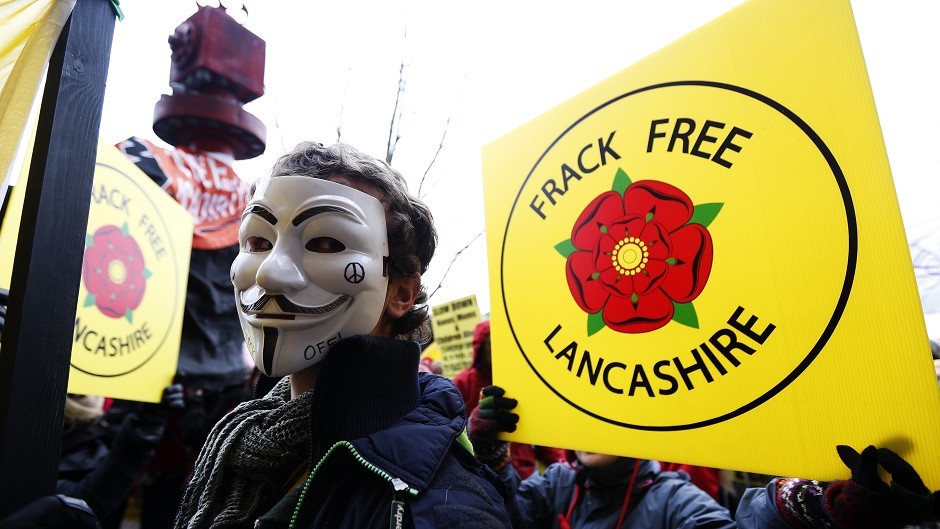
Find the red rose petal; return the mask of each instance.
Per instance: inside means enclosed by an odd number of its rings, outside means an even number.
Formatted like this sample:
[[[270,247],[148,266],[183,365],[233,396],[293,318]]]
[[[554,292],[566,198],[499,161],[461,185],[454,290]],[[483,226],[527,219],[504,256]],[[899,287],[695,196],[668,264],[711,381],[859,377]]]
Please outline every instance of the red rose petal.
[[[602,272],[599,277],[600,282],[607,287],[608,291],[616,297],[625,297],[630,298],[635,291],[632,276],[626,275],[621,275],[615,268],[611,268]]]
[[[602,272],[612,267],[613,263],[611,254],[617,241],[605,234],[599,238],[592,254],[594,271],[597,272]]]
[[[664,227],[666,231],[671,232],[686,223],[691,217],[693,210],[693,204],[687,195],[679,189],[669,184],[652,180],[643,180],[630,185],[624,193],[624,209],[627,215],[635,215],[646,218],[649,213],[653,213],[653,219]]]
[[[608,226],[623,215],[623,204],[621,195],[613,191],[608,191],[598,196],[586,207],[578,218],[573,227],[571,239],[574,246],[579,249],[589,251],[594,249],[597,239],[602,235],[601,226]]]
[[[82,276],[83,280],[88,291],[92,294],[96,294],[104,288],[102,283],[107,277],[107,266],[102,264],[102,252],[98,251],[93,245],[85,249]]]
[[[125,300],[119,295],[104,292],[96,296],[95,303],[99,310],[105,315],[112,318],[119,318],[124,316],[126,309],[126,305]]]
[[[668,270],[666,263],[660,260],[649,260],[642,272],[633,276],[633,284],[638,294],[644,294],[654,289],[659,288],[660,284],[664,281]]]
[[[592,252],[578,251],[570,255],[566,264],[566,273],[568,285],[574,299],[581,309],[590,314],[596,313],[602,309],[609,295],[598,280],[592,279],[594,272]]]
[[[645,219],[637,216],[624,216],[615,220],[608,228],[608,234],[618,242],[630,236],[639,237],[645,228],[647,223]]]
[[[649,255],[649,259],[655,259],[664,260],[669,257],[671,250],[671,237],[662,224],[654,221],[647,224],[644,228],[639,237],[642,240],[646,243]]]
[[[673,249],[672,257],[676,259],[676,264],[670,267],[669,272],[661,287],[668,296],[679,303],[686,303],[693,300],[700,294],[708,279],[712,265],[713,253],[712,241],[709,232],[699,224],[689,224],[672,233]]]
[[[672,318],[674,311],[673,303],[660,289],[656,289],[643,296],[638,296],[636,305],[628,298],[622,298],[612,297],[605,307],[603,313],[603,318],[606,325],[616,331],[626,333],[643,333],[658,329],[666,325]]]

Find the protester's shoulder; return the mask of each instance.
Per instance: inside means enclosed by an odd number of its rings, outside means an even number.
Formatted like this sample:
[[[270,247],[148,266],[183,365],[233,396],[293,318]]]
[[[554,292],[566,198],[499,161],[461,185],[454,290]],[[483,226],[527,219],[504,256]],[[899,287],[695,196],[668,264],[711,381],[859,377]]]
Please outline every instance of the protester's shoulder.
[[[505,492],[497,476],[485,466],[479,464],[463,447],[455,446],[445,458],[428,487],[418,498],[421,504],[420,515],[416,521],[416,527],[464,528],[499,528],[510,527],[504,500]]]
[[[453,381],[440,375],[418,372],[418,380],[421,391],[421,402],[418,409],[431,407],[446,415],[463,415],[464,404],[462,395]]]
[[[697,498],[708,495],[691,482],[689,475],[681,471],[665,471],[657,474],[650,488],[650,492],[658,494],[681,498]]]

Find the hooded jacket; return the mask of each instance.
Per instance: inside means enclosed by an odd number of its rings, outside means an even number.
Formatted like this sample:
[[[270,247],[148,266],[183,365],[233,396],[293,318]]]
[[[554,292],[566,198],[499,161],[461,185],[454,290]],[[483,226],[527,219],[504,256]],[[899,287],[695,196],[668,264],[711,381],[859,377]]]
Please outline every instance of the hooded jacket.
[[[622,458],[614,476],[593,473],[584,467],[561,464],[551,465],[542,475],[536,474],[522,481],[509,465],[499,472],[507,487],[509,496],[507,503],[513,525],[516,529],[562,527],[559,515],[569,515],[566,521],[572,529],[736,529],[791,529],[781,519],[766,489],[750,489],[739,507],[736,523],[727,510],[691,482],[685,472],[661,472],[659,462],[644,460],[640,461],[629,504],[620,527],[615,528],[625,501],[634,459]],[[576,487],[579,491],[578,498],[573,502]]]
[[[282,498],[274,499],[272,507],[250,515],[247,525],[259,528],[322,528],[399,527],[412,528],[451,527],[509,528],[499,477],[476,460],[463,442],[466,421],[462,400],[452,383],[443,377],[417,372],[418,343],[357,335],[337,342],[325,359],[310,398],[309,476]],[[185,525],[192,512],[184,509],[179,525]],[[205,505],[205,501],[195,496],[192,505]],[[206,513],[200,517],[219,520],[216,514]],[[284,390],[283,383],[273,388],[272,393]]]

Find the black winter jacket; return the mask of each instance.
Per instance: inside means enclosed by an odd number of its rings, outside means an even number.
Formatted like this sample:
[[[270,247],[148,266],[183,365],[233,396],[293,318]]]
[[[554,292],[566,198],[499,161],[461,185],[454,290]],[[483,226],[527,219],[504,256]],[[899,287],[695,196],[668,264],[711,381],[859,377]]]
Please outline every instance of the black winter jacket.
[[[450,379],[417,371],[418,347],[416,343],[359,336],[344,340],[342,348],[334,346],[318,378],[313,416],[315,462],[309,478],[259,520],[258,528],[286,527],[296,510],[295,528],[352,528],[375,527],[437,528],[510,528],[504,504],[502,483],[490,469],[480,464],[471,454],[465,434],[466,419],[462,397]],[[399,400],[400,395],[414,393],[416,401]]]

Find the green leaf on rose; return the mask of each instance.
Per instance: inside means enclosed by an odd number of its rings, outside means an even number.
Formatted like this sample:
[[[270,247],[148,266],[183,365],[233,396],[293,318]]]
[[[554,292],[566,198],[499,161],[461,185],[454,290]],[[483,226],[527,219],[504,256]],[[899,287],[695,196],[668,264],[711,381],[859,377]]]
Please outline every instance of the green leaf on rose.
[[[672,320],[683,325],[694,328],[699,328],[699,324],[696,311],[692,303],[678,303],[674,301],[674,315]]]
[[[622,168],[618,168],[612,186],[612,190],[617,192],[623,195],[625,191],[632,183],[631,179],[627,174]]]
[[[129,310],[126,310],[125,315],[124,315],[127,320],[129,323],[133,323],[132,320],[133,311]]]
[[[127,236],[129,234],[129,230],[128,225],[125,221],[121,227],[121,231],[123,235]]]
[[[143,276],[145,280],[150,278],[152,276],[152,272],[145,268],[142,273]]]
[[[566,239],[566,240],[559,243],[554,246],[554,247],[562,257],[568,258],[569,256],[577,250],[570,239]]]
[[[606,325],[603,319],[602,311],[592,314],[588,314],[587,323],[587,332],[588,336],[595,334],[605,327]]]
[[[687,222],[690,224],[698,224],[706,228],[715,218],[723,207],[723,203],[708,203],[704,204],[695,205],[691,219]]]
[[[89,307],[95,304],[95,301],[96,295],[89,292],[84,301],[83,307]]]
[[[86,248],[92,246],[93,246],[93,235],[89,234],[86,233],[85,246]]]

